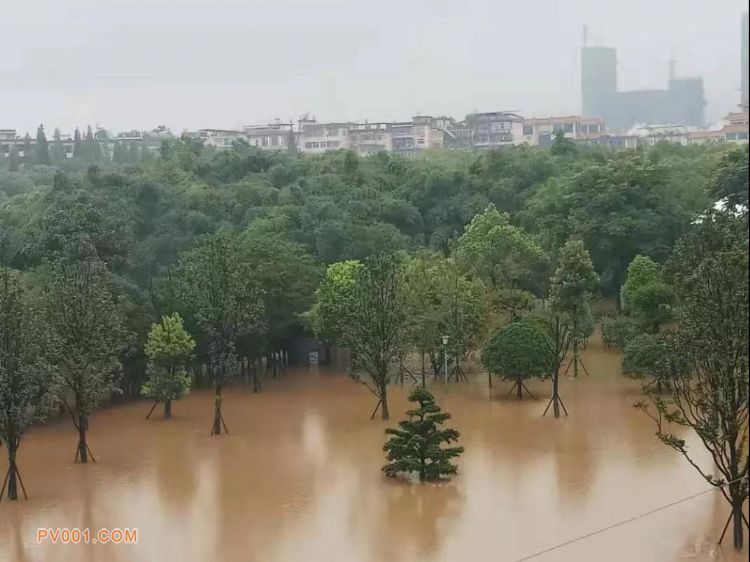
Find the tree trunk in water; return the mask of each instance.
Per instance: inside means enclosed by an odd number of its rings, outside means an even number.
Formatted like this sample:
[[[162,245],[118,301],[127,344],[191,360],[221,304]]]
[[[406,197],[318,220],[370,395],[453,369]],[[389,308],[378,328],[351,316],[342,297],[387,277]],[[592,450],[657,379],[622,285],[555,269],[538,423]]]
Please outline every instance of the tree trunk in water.
[[[79,430],[79,441],[78,445],[79,457],[79,463],[88,463],[88,454],[86,442],[87,416],[84,414],[79,414],[78,420]]]
[[[733,514],[733,542],[735,549],[740,550],[744,547],[744,537],[742,503],[744,502],[735,501],[732,508]]]
[[[252,371],[253,387],[253,391],[254,393],[258,393],[260,392],[262,388],[258,374],[258,370],[253,367]]]
[[[425,355],[424,351],[421,355],[421,377],[422,387],[426,389],[426,385],[425,360]]]
[[[388,409],[387,396],[386,385],[381,385],[381,396],[380,394],[381,401],[381,411],[383,420],[389,420],[389,413]]]
[[[523,388],[522,383],[522,379],[520,378],[518,379],[517,380],[517,399],[522,399],[522,392]]]
[[[8,490],[8,498],[11,500],[18,500],[17,489],[17,483],[16,474],[17,470],[16,463],[16,448],[15,444],[7,443],[9,454]]]
[[[553,378],[553,409],[554,417],[558,419],[560,415],[559,400],[558,388],[559,378],[559,373],[556,373]]]
[[[171,399],[166,399],[164,403],[164,417],[168,419],[171,418]]]
[[[221,434],[221,399],[222,401],[221,392],[221,388],[217,385],[215,393],[215,411],[213,428],[213,432],[216,436]]]

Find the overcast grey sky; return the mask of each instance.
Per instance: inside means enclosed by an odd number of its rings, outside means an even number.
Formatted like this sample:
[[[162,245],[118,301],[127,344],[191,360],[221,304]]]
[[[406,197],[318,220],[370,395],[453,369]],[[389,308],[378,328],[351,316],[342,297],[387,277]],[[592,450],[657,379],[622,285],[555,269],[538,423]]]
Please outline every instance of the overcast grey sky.
[[[321,120],[404,120],[417,113],[462,117],[469,111],[517,110],[526,116],[580,113],[579,56],[583,24],[589,24],[590,44],[604,44],[618,48],[620,89],[666,87],[669,54],[674,52],[678,75],[702,75],[705,82],[708,118],[714,120],[734,109],[739,97],[741,0],[392,0],[0,0],[0,126],[33,131],[38,123],[68,131],[77,125],[99,124],[114,130],[151,128],[164,123],[176,131],[204,127],[230,127],[293,118],[307,111]]]

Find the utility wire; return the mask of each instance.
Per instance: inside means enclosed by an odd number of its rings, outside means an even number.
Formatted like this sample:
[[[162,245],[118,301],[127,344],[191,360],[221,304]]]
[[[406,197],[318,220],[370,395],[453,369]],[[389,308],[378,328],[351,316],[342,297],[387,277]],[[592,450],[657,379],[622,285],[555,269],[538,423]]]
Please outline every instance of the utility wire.
[[[577,542],[581,541],[623,525],[627,524],[639,519],[669,508],[697,497],[735,483],[748,478],[747,475],[734,480],[702,491],[658,507],[651,510],[620,521],[569,540],[555,545],[515,560],[512,562],[523,562],[527,561]]]

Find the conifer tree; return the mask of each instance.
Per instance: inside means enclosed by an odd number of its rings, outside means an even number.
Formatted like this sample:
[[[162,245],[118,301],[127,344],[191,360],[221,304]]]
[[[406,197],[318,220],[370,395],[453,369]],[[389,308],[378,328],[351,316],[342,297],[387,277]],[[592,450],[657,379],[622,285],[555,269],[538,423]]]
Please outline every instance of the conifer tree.
[[[458,440],[459,432],[454,429],[443,429],[439,426],[452,417],[437,406],[431,393],[421,386],[416,386],[409,396],[409,401],[418,403],[420,407],[406,411],[410,419],[399,422],[400,429],[387,428],[385,433],[392,436],[383,448],[389,461],[382,469],[388,477],[394,477],[401,473],[417,473],[420,481],[437,479],[457,473],[457,467],[450,461],[464,452],[463,446],[441,447],[443,443],[449,444]]]
[[[65,161],[66,157],[65,149],[61,137],[61,133],[57,127],[54,132],[53,142],[52,144],[50,156],[52,162],[61,162]]]
[[[73,157],[78,158],[84,158],[84,154],[85,152],[81,134],[79,129],[77,126],[74,133],[73,153]]]
[[[49,145],[45,134],[43,125],[39,125],[37,131],[35,149],[35,159],[37,164],[41,164],[48,165],[50,162],[50,158]]]
[[[23,146],[22,144],[24,168],[26,168],[33,163],[33,158],[31,144],[31,138],[28,131],[24,137]]]
[[[86,160],[92,163],[100,162],[101,158],[101,153],[99,144],[95,138],[91,127],[89,124],[84,142],[85,148],[84,152]]]

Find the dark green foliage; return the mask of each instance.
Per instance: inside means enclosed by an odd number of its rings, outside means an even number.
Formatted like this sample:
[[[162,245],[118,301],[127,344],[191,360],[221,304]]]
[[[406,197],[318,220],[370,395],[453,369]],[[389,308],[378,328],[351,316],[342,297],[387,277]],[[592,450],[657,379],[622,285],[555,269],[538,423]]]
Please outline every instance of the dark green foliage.
[[[387,395],[387,386],[395,374],[394,368],[402,347],[407,328],[407,302],[401,266],[397,258],[390,256],[380,256],[367,260],[356,273],[352,296],[352,312],[346,316],[349,325],[346,329],[348,346],[352,354],[352,364],[351,373],[354,378],[365,385],[378,397],[383,420],[389,418]]]
[[[35,162],[38,164],[46,165],[50,164],[50,155],[48,142],[44,131],[44,127],[40,125],[37,130],[35,148]]]
[[[51,368],[45,357],[45,331],[36,301],[21,281],[19,273],[0,266],[0,442],[5,444],[8,456],[8,471],[2,474],[2,488],[7,485],[8,497],[13,500],[18,499],[17,481],[18,471],[16,455],[25,431],[32,421],[43,418],[49,405],[52,392]]]
[[[243,142],[221,152],[188,137],[166,141],[148,162],[128,163],[131,147],[115,143],[114,163],[102,159],[95,165],[88,149],[103,142],[102,131],[74,133],[74,157],[66,160],[59,133],[49,149],[53,166],[22,166],[15,148],[6,160],[14,173],[0,174],[0,263],[27,271],[59,253],[67,236],[89,239],[113,273],[130,331],[136,333],[136,352],[125,360],[124,391],[136,395],[145,377],[146,360],[140,351],[150,325],[169,310],[153,309],[161,271],[172,265],[203,236],[221,231],[233,239],[247,230],[273,231],[274,260],[265,261],[265,279],[295,278],[288,290],[298,295],[268,313],[269,329],[281,335],[253,340],[258,354],[288,342],[298,331],[296,313],[304,304],[310,258],[321,268],[346,259],[362,260],[385,251],[431,248],[448,255],[477,214],[501,218],[487,232],[508,234],[498,240],[520,244],[475,247],[490,260],[463,260],[462,277],[496,278],[498,288],[487,302],[517,317],[547,292],[548,269],[571,234],[584,238],[607,294],[619,294],[620,283],[611,276],[623,262],[622,272],[636,254],[648,255],[660,264],[694,213],[709,205],[705,185],[731,147],[655,147],[636,152],[578,146],[575,154],[554,157],[548,149],[514,147],[477,154],[445,151],[414,158],[383,154],[365,158],[343,151],[316,156],[257,150]],[[197,360],[205,360],[205,343],[197,331]],[[244,355],[251,348],[243,341],[238,351]],[[287,260],[283,255],[287,244],[294,244]],[[491,202],[496,206],[492,214],[483,213]],[[545,254],[518,250],[541,248]],[[278,332],[270,324],[284,326]]]
[[[675,335],[668,333],[642,334],[635,337],[625,345],[623,360],[623,373],[634,378],[650,378],[648,385],[654,385],[657,392],[670,387],[671,381],[680,376],[684,376],[690,369],[685,357],[680,354]]]
[[[388,428],[385,433],[392,436],[383,448],[389,461],[382,469],[388,477],[393,477],[403,474],[416,473],[421,481],[440,479],[457,473],[457,467],[450,461],[464,452],[463,446],[442,447],[443,443],[450,444],[458,440],[460,433],[453,429],[442,429],[441,427],[451,416],[443,411],[437,406],[431,393],[422,387],[414,387],[409,396],[409,401],[418,403],[420,407],[406,411],[409,419],[399,422],[399,429]]]
[[[748,214],[714,210],[707,212],[693,224],[677,245],[668,266],[670,277],[681,304],[676,341],[677,353],[689,366],[685,373],[670,379],[668,398],[663,398],[654,387],[645,389],[655,411],[643,402],[636,406],[647,412],[655,422],[659,439],[685,457],[712,486],[724,486],[721,492],[732,508],[734,546],[740,550],[744,544],[743,507],[748,497],[748,472],[748,372],[750,335],[747,321],[750,313],[748,267]],[[674,433],[674,425],[694,431],[714,462],[702,464],[681,435]]]
[[[50,153],[50,158],[51,162],[56,164],[64,162],[66,159],[66,155],[65,148],[62,142],[61,137],[60,131],[56,128],[54,132],[54,137]]]
[[[709,193],[715,201],[723,201],[730,207],[748,207],[748,191],[749,187],[748,170],[748,159],[750,152],[750,148],[746,145],[734,150],[724,156],[719,167],[714,172],[709,183]]]
[[[603,341],[606,345],[618,347],[620,350],[624,350],[627,345],[632,339],[640,334],[642,330],[638,322],[632,318],[626,316],[618,315],[618,316],[606,318],[602,323],[601,329]]]
[[[658,331],[661,325],[671,319],[676,299],[674,292],[664,279],[663,267],[647,257],[637,255],[629,266],[626,282],[623,286],[621,299],[624,311],[631,316],[648,331],[654,333]]]
[[[224,424],[221,407],[223,386],[238,373],[237,345],[240,338],[248,336],[260,336],[265,328],[262,294],[259,286],[253,277],[252,263],[246,259],[237,241],[222,235],[212,235],[202,239],[201,243],[183,257],[175,274],[177,294],[187,313],[199,327],[206,349],[206,362],[209,366],[215,390],[215,409],[212,433],[219,435]]]
[[[19,161],[20,161],[17,147],[14,144],[10,149],[8,160],[8,170],[11,172],[17,172],[20,166]]]
[[[535,322],[518,321],[510,324],[497,331],[483,350],[481,358],[482,363],[489,372],[516,383],[518,398],[522,395],[523,381],[532,377],[545,378],[550,376],[554,359],[553,343],[547,333]]]
[[[555,133],[553,142],[549,152],[556,156],[564,156],[577,153],[576,147],[574,142],[566,137],[562,130],[557,130]]]
[[[112,278],[104,262],[90,249],[77,248],[77,253],[57,259],[42,271],[42,304],[51,342],[49,352],[57,367],[56,373],[60,399],[66,406],[79,433],[78,458],[83,463],[87,462],[89,450],[86,441],[89,415],[99,403],[117,391],[117,382],[122,366],[121,361],[128,342],[128,335],[113,293]],[[70,397],[74,405],[66,404]]]

